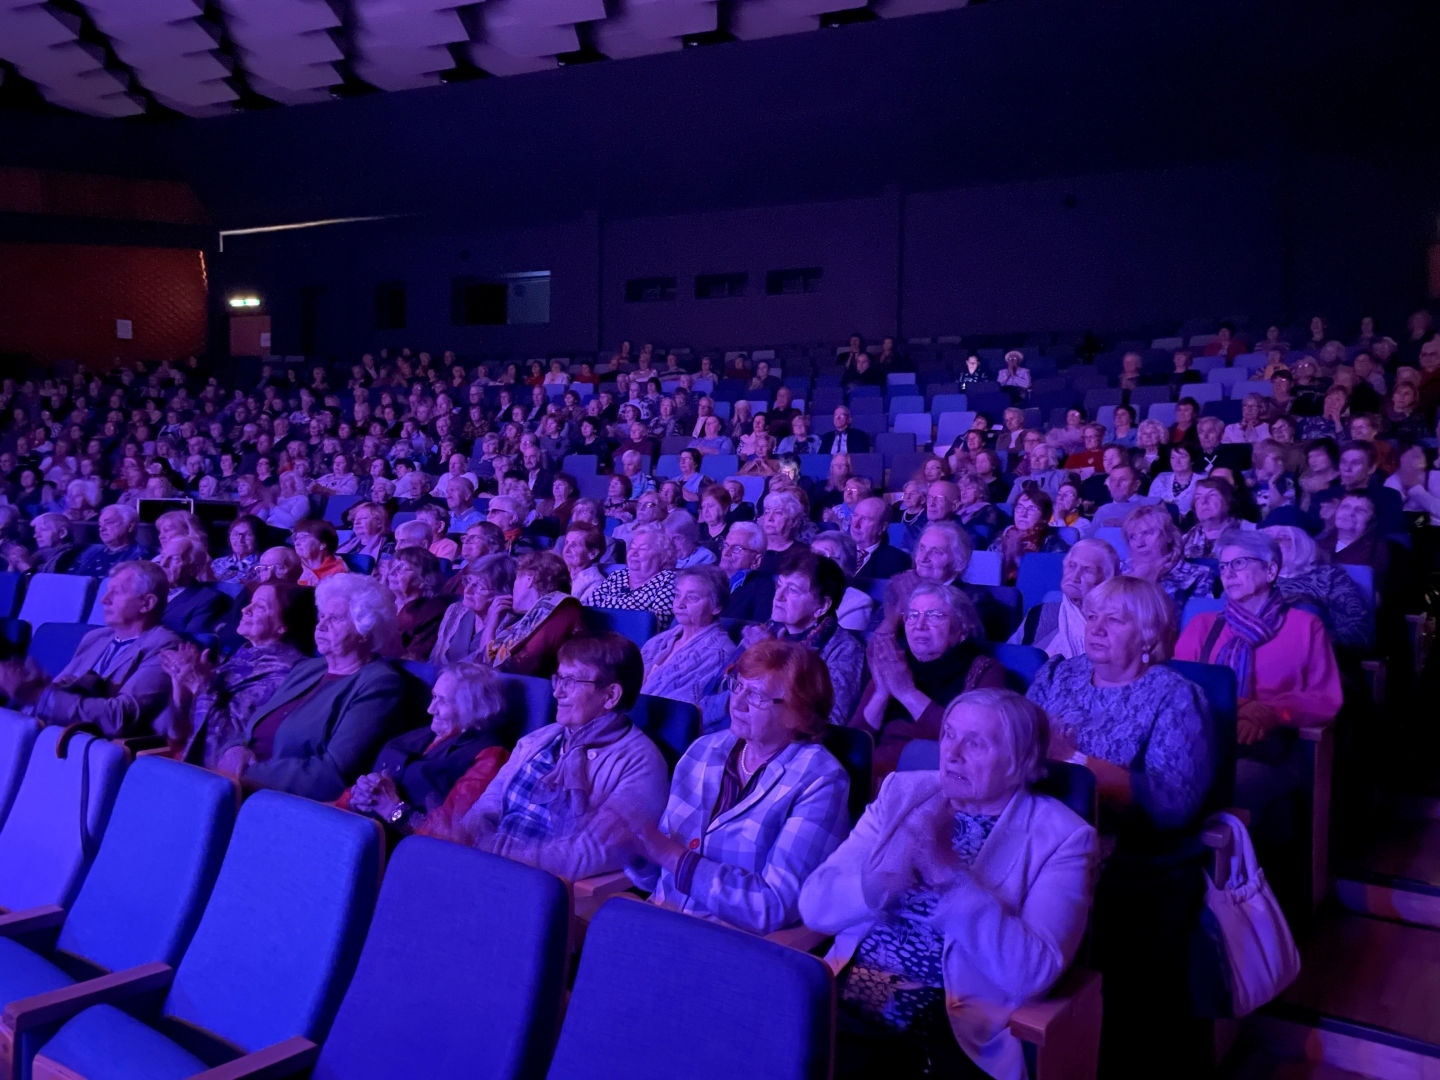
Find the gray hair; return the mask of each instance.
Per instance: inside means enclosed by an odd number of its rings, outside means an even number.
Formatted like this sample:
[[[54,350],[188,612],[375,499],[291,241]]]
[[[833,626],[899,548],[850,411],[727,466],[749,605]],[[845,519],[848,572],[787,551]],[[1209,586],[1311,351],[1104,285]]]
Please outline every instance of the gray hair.
[[[827,554],[821,550],[822,545],[829,550],[828,556],[839,565],[847,580],[853,578],[857,571],[857,549],[854,540],[845,532],[837,530],[828,530],[817,535],[811,543],[811,548],[819,554]]]
[[[410,519],[395,527],[394,532],[396,541],[416,539],[420,541],[420,546],[427,548],[434,542],[434,533],[430,525],[424,521],[417,519]]]
[[[155,562],[135,560],[122,562],[113,567],[109,576],[112,583],[125,570],[133,571],[136,577],[139,594],[148,594],[154,596],[157,602],[153,614],[157,623],[165,610],[171,586],[164,570]]]
[[[906,608],[918,596],[931,596],[940,599],[949,610],[953,629],[960,632],[951,644],[964,640],[984,640],[983,626],[974,602],[959,589],[949,585],[922,581],[911,590],[905,602]]]
[[[635,540],[644,537],[650,537],[656,540],[661,544],[664,555],[662,562],[662,567],[673,569],[676,557],[665,528],[660,523],[648,523],[632,527],[628,541],[628,545],[633,546]]]
[[[389,651],[398,638],[397,614],[393,597],[389,590],[372,577],[358,574],[345,573],[330,576],[321,581],[316,589],[316,605],[322,605],[332,597],[342,598],[347,604],[348,616],[355,629],[367,642],[374,653],[384,653]]]
[[[489,592],[498,595],[510,593],[513,589],[516,572],[516,561],[509,555],[502,552],[480,557],[466,569],[466,573],[481,580]]]
[[[1045,756],[1049,740],[1049,720],[1044,710],[1020,694],[1008,689],[996,688],[979,688],[959,695],[945,710],[945,720],[958,707],[971,707],[992,711],[1000,721],[1010,756],[1008,777],[1022,785],[1033,784],[1045,775]]]
[[[1258,558],[1278,569],[1282,567],[1283,561],[1282,551],[1276,539],[1258,530],[1244,530],[1232,528],[1222,533],[1215,544],[1214,550],[1217,554],[1227,547],[1238,548],[1248,556]]]
[[[440,674],[450,674],[454,680],[457,710],[463,730],[482,729],[494,726],[506,719],[506,705],[499,675],[490,666],[469,662],[458,662],[442,667]]]
[[[1286,560],[1282,549],[1280,578],[1293,578],[1310,570],[1317,563],[1318,549],[1312,537],[1301,528],[1294,526],[1277,525],[1264,528],[1262,532],[1273,537],[1284,535],[1289,541],[1290,558]]]
[[[138,523],[139,517],[137,509],[129,504],[116,503],[104,508],[101,512],[101,515],[108,511],[113,511],[119,514],[126,522],[128,527],[132,528]]]
[[[962,576],[967,569],[973,553],[973,542],[968,532],[962,527],[950,521],[931,523],[921,532],[921,536],[933,530],[944,535],[949,541],[956,577]]]
[[[741,542],[748,550],[765,552],[767,546],[763,532],[760,527],[752,522],[745,522],[741,521],[731,525],[726,535],[728,540]]]
[[[677,572],[675,580],[676,587],[684,580],[695,580],[707,589],[710,594],[712,602],[719,610],[723,611],[729,600],[730,591],[728,575],[716,565],[706,564],[683,569]]]
[[[676,510],[669,514],[661,524],[664,531],[668,534],[679,536],[695,541],[699,540],[699,527],[697,521],[685,510]]]
[[[788,491],[770,492],[764,497],[762,511],[774,507],[783,510],[792,526],[805,518],[805,513],[800,501]]]
[[[1067,562],[1070,555],[1078,552],[1093,551],[1100,555],[1106,571],[1106,581],[1120,573],[1121,567],[1121,561],[1118,554],[1111,544],[1104,540],[1093,538],[1083,538],[1072,545],[1065,557]]]
[[[32,521],[32,526],[37,525],[42,521],[48,521],[60,531],[63,536],[70,536],[71,521],[64,514],[56,512],[47,512],[39,515]]]

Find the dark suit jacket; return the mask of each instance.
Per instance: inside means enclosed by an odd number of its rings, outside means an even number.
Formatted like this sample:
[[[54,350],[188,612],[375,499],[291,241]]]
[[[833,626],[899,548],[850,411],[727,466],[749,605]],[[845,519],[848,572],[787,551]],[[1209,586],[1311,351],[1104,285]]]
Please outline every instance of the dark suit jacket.
[[[1191,448],[1194,455],[1198,455],[1195,465],[1197,471],[1208,471],[1212,467],[1230,468],[1237,477],[1251,466],[1251,444],[1231,443],[1221,445],[1216,448],[1213,466],[1208,464],[1209,458],[1197,445]]]
[[[911,568],[912,564],[910,557],[883,539],[880,544],[856,575],[856,581],[862,581],[891,578]]]
[[[248,767],[243,778],[247,783],[325,801],[333,801],[371,766],[384,743],[417,718],[403,716],[406,690],[403,675],[382,659],[372,661],[353,674],[320,686],[327,667],[323,657],[299,663],[266,704],[257,709],[245,725],[244,741],[248,746],[258,725],[280,706],[314,692],[281,722],[274,738],[272,758]]]
[[[219,624],[232,606],[232,597],[208,584],[192,583],[181,591],[180,595],[168,601],[161,624],[176,634],[217,633]]]
[[[847,453],[869,453],[871,446],[869,434],[852,426],[845,433],[847,440]],[[832,453],[837,433],[832,431],[821,437],[821,453],[828,454]]]
[[[729,619],[739,619],[751,622],[769,621],[773,614],[774,579],[751,570],[739,587],[732,592],[722,617]]]

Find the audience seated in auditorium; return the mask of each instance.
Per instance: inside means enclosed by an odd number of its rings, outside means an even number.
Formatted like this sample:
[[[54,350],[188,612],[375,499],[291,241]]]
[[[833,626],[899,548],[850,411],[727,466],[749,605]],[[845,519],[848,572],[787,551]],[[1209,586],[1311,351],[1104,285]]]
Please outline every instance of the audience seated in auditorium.
[[[106,577],[121,563],[152,558],[156,552],[137,543],[135,538],[139,513],[131,506],[115,504],[101,511],[98,518],[99,543],[91,545],[80,554],[71,572],[94,577]]]
[[[736,522],[730,526],[721,549],[719,567],[730,576],[730,596],[723,617],[752,623],[769,619],[772,610],[774,591],[774,578],[760,571],[760,566],[766,552],[766,541],[760,527],[752,522]]]
[[[836,936],[825,960],[837,974],[838,1030],[836,1077],[988,1075],[1006,1080],[1028,1077],[1023,1049],[1006,1024],[1015,1007],[1045,994],[1075,960],[1086,932],[1100,848],[1096,831],[1060,802],[1028,790],[1043,774],[1049,732],[1045,713],[1011,691],[984,688],[959,696],[942,715],[939,770],[892,773],[849,837],[803,884],[798,905],[806,927]]]
[[[244,643],[218,666],[212,654],[187,641],[159,655],[171,685],[170,715],[165,725],[172,738],[182,743],[180,758],[213,768],[218,764],[220,748],[230,745],[244,728],[249,716],[270,698],[295,667],[314,651],[315,608],[313,590],[292,585],[268,582],[257,584],[242,611],[235,631]]]
[[[455,825],[453,834],[482,849],[534,865],[571,881],[625,867],[630,848],[617,846],[623,823],[657,821],[664,809],[668,790],[667,765],[656,745],[628,719],[643,680],[643,662],[635,644],[615,633],[576,637],[561,647],[557,673],[552,679],[556,702],[556,721],[522,737],[504,766],[472,807]]]
[[[440,593],[440,561],[424,547],[415,546],[400,549],[386,562],[383,579],[394,599],[398,631],[395,656],[407,660],[427,660],[434,648],[443,616],[456,597]]]
[[[1112,546],[1101,539],[1081,539],[1067,552],[1063,561],[1058,600],[1044,600],[1029,609],[1021,626],[1011,638],[1011,642],[1040,648],[1052,657],[1072,658],[1084,653],[1086,620],[1083,610],[1084,599],[1094,588],[1120,574],[1120,559]]]
[[[1065,551],[1069,545],[1051,524],[1054,506],[1051,496],[1042,490],[1028,487],[1016,500],[1013,509],[1013,524],[1003,530],[990,546],[990,550],[1000,553],[1002,560],[1002,584],[1013,585],[1016,579],[1020,560],[1027,554],[1037,552],[1057,553]]]
[[[1275,540],[1281,551],[1280,573],[1273,586],[1288,604],[1310,607],[1319,615],[1332,642],[1339,649],[1348,649],[1354,655],[1369,651],[1375,642],[1375,612],[1371,602],[1348,572],[1325,561],[1311,535],[1298,525],[1280,523],[1288,519],[1284,516],[1273,515],[1274,525],[1269,517],[1263,532]]]
[[[176,635],[162,624],[170,587],[164,571],[152,561],[127,561],[114,566],[106,593],[100,600],[105,625],[84,635],[68,665],[49,684],[33,663],[0,665],[0,685],[12,710],[29,705],[38,719],[47,724],[94,723],[108,737],[156,734],[177,735],[162,723],[162,715],[170,699],[170,681],[162,663],[163,654],[178,644]]]
[[[814,553],[832,559],[841,570],[848,584],[836,614],[841,627],[860,633],[867,632],[876,620],[875,612],[876,602],[865,592],[849,584],[855,577],[856,552],[854,543],[848,533],[835,530],[827,530],[816,535],[810,546]]]
[[[334,527],[327,521],[307,518],[296,523],[291,532],[292,545],[302,564],[301,584],[314,586],[331,576],[348,572],[346,564],[337,554],[338,546],[338,536]]]
[[[162,539],[160,552],[155,561],[166,574],[170,589],[162,624],[179,635],[212,632],[215,626],[231,605],[231,597],[201,580],[208,575],[210,560],[203,543],[188,535],[175,535]]]
[[[613,572],[591,593],[587,606],[601,608],[613,608],[649,611],[656,617],[658,629],[666,629],[671,621],[675,574],[673,546],[660,524],[648,523],[635,525],[627,542],[627,557],[626,566]]]
[[[641,647],[644,670],[643,693],[699,705],[708,687],[717,679],[734,654],[734,643],[719,620],[729,601],[729,576],[720,567],[707,565],[677,570],[673,603],[674,625],[652,638]]]
[[[219,746],[218,769],[241,780],[248,787],[271,788],[322,800],[334,800],[370,766],[381,746],[409,722],[402,707],[406,695],[402,676],[380,656],[393,652],[398,630],[394,599],[385,587],[367,575],[341,574],[327,578],[316,590],[317,621],[314,641],[320,657],[297,664],[268,701],[254,710],[229,744]]]
[[[890,545],[886,533],[888,521],[888,509],[881,498],[869,497],[856,504],[848,529],[857,549],[857,579],[864,581],[889,578],[909,568],[912,562],[904,552]]]

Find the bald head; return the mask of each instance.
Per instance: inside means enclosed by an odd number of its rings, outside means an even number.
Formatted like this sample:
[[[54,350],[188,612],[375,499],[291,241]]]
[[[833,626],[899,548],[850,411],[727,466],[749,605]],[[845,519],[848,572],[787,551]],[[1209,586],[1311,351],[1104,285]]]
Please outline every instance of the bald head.
[[[860,550],[868,550],[878,543],[885,530],[888,513],[886,505],[882,499],[874,497],[861,500],[855,505],[850,527],[851,536]]]

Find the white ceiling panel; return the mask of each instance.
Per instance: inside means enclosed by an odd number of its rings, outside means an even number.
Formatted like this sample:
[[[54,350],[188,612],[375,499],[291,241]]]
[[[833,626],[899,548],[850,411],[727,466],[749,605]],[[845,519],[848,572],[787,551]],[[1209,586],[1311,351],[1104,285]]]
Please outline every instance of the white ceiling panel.
[[[777,0],[742,0],[732,11],[730,22],[731,32],[741,40],[754,40],[819,29],[820,23],[819,16],[795,12]]]
[[[527,57],[515,55],[486,42],[476,42],[471,44],[469,50],[472,61],[479,67],[490,74],[498,76],[509,76],[554,69],[559,65],[554,56]]]
[[[324,0],[221,0],[227,17],[227,27],[240,52],[240,58],[254,91],[285,104],[301,104],[328,99],[329,88],[343,82],[334,64],[345,57],[330,31],[342,25],[339,16]]]
[[[213,50],[217,43],[217,32],[199,20],[204,8],[197,0],[80,0],[97,28],[109,38],[117,56],[134,72],[139,83],[165,105],[194,116],[212,115],[216,109],[238,99],[238,94],[227,81],[231,68]]]
[[[878,15],[887,18],[894,18],[962,8],[967,6],[968,0],[873,0],[872,6]]]

